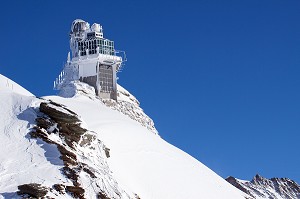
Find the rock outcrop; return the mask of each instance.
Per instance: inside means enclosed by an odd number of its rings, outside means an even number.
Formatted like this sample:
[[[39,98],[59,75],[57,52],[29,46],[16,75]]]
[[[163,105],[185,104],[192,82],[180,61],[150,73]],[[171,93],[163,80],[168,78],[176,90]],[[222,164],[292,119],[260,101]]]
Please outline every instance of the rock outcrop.
[[[294,181],[287,178],[275,178],[267,179],[257,174],[251,181],[245,181],[237,179],[231,176],[225,179],[227,180],[227,181],[237,188],[251,196],[256,199],[261,199],[265,198],[270,199],[300,199],[300,186]]]
[[[19,191],[17,192],[19,196],[20,195],[24,197],[23,198],[28,196],[29,197],[37,198],[41,198],[45,196],[48,193],[49,189],[50,188],[45,187],[40,184],[34,183],[29,183],[31,184],[27,184],[19,185],[18,187]]]
[[[106,161],[109,156],[109,149],[97,138],[96,133],[88,130],[82,127],[82,122],[77,114],[73,112],[63,105],[50,101],[45,101],[40,103],[39,112],[37,113],[36,124],[33,128],[33,131],[30,133],[32,138],[37,138],[41,139],[45,142],[56,145],[58,150],[61,154],[60,158],[63,162],[64,166],[62,172],[73,184],[56,184],[51,188],[60,194],[68,194],[75,198],[79,198],[82,199],[87,198],[85,194],[87,192],[99,193],[94,197],[101,198],[105,197],[108,198],[130,198],[118,185],[111,174],[111,172]],[[28,185],[20,186],[20,193],[24,194],[33,195],[28,191],[24,191],[24,187],[27,189]],[[87,183],[91,185],[88,187],[83,187],[82,185]]]

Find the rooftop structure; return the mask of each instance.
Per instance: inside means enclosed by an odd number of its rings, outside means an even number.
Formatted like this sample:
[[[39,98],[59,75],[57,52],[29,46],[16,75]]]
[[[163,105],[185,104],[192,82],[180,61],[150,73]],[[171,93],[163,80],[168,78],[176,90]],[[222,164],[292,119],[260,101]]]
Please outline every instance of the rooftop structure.
[[[59,90],[67,83],[71,81],[78,80],[86,83],[95,88],[96,94],[102,98],[112,99],[117,100],[117,72],[120,71],[124,61],[126,61],[126,56],[124,51],[117,51],[114,47],[114,42],[103,37],[103,30],[101,24],[94,23],[90,28],[90,24],[80,19],[75,19],[71,25],[70,38],[70,43],[71,55],[69,51],[67,61],[63,70],[54,83],[54,88]]]

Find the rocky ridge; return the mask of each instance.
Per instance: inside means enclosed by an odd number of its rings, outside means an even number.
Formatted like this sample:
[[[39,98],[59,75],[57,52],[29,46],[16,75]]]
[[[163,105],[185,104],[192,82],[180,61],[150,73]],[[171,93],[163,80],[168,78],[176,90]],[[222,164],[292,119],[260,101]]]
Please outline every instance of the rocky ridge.
[[[254,177],[251,181],[245,181],[237,179],[231,176],[225,179],[234,186],[247,194],[255,199],[300,199],[300,186],[294,181],[287,178],[275,178],[267,179],[257,174]]]

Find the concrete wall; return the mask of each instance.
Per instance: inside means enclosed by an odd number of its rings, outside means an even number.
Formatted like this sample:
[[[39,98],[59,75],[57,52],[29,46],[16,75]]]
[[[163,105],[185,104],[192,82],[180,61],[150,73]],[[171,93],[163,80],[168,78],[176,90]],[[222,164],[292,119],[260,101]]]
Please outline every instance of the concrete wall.
[[[92,76],[96,74],[96,68],[97,64],[96,62],[92,62],[90,63],[86,61],[84,63],[83,61],[80,65],[79,63],[79,76],[81,77],[85,77]]]
[[[81,76],[79,80],[82,82],[86,83],[95,88],[96,93],[94,94],[98,95],[97,82],[97,75],[94,76],[82,77]]]

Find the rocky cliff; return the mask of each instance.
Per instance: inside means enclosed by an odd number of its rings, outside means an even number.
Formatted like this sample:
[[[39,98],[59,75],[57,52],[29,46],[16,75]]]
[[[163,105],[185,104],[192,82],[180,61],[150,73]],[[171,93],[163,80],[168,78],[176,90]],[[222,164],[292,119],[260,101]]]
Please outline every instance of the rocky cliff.
[[[237,188],[251,196],[256,199],[266,199],[264,198],[271,199],[299,199],[300,197],[300,186],[294,181],[287,178],[275,178],[267,179],[257,174],[254,177],[251,181],[245,181],[237,179],[231,176],[225,179],[227,180],[227,181]]]

